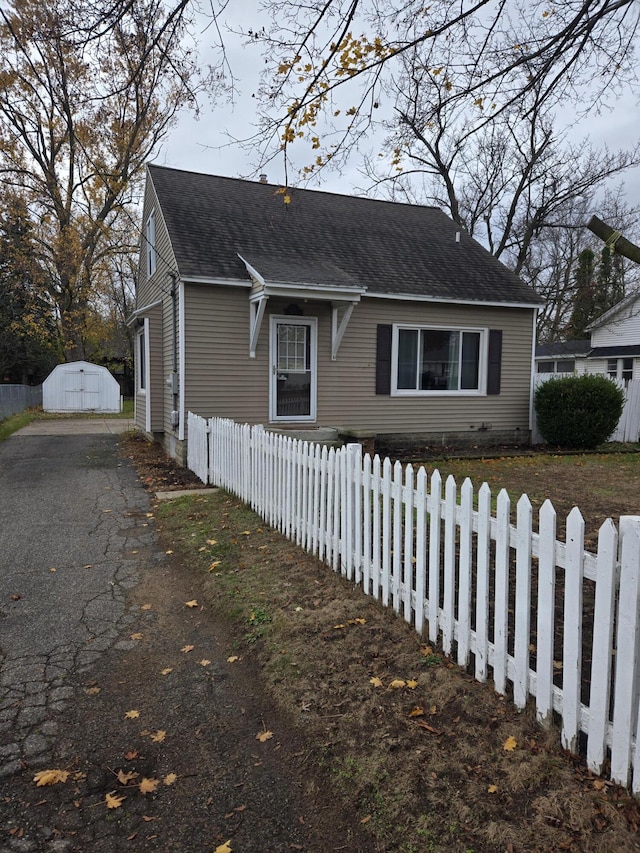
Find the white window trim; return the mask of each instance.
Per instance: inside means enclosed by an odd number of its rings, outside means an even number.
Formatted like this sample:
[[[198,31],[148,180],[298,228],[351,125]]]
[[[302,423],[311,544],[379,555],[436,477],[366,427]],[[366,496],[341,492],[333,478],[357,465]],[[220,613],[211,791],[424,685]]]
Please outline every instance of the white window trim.
[[[142,327],[138,330],[136,338],[136,348],[138,355],[136,362],[137,364],[136,377],[137,386],[136,391],[136,407],[138,398],[144,401],[145,413],[145,432],[151,432],[151,396],[149,392],[150,370],[149,360],[150,356],[149,335],[149,318],[144,318]],[[139,357],[140,349],[140,340],[144,335],[144,387],[142,387],[140,372],[140,361]]]
[[[393,324],[392,333],[391,372],[391,396],[406,397],[469,397],[486,396],[489,334],[488,327],[461,326],[399,323]],[[471,332],[480,334],[479,360],[479,389],[441,390],[398,389],[397,385],[398,371],[398,342],[400,329]]]
[[[269,388],[269,423],[314,423],[317,418],[317,318],[286,315],[270,315],[270,343],[269,354],[270,371]],[[302,325],[307,325],[310,330],[310,367],[311,371],[310,408],[310,416],[277,416],[277,366],[276,362],[277,344],[276,329],[279,322]]]
[[[147,275],[150,277],[155,273],[157,265],[156,234],[155,212],[153,209],[150,213],[146,223],[146,246],[147,268]]]

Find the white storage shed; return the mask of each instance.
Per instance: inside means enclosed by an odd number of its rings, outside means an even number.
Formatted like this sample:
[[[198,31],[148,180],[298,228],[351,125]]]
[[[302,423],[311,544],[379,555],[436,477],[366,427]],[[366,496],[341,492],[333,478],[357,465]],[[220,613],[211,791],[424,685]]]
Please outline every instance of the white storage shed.
[[[122,400],[119,384],[105,367],[83,361],[59,364],[43,382],[43,410],[47,412],[80,412],[119,413],[122,409]]]

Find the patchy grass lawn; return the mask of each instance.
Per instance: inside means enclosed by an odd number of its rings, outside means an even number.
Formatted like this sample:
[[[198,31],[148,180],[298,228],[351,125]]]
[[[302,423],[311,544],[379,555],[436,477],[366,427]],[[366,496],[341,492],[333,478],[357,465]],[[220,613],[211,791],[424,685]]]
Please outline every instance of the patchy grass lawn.
[[[588,773],[583,763],[561,752],[557,730],[541,731],[530,709],[520,715],[488,685],[478,684],[437,649],[427,644],[405,623],[271,529],[237,500],[221,492],[160,503],[156,513],[164,541],[207,578],[208,602],[229,625],[235,637],[235,656],[250,656],[260,664],[263,688],[275,699],[289,725],[306,737],[306,750],[292,771],[309,790],[326,788],[334,800],[352,811],[354,824],[371,834],[370,850],[400,853],[521,853],[535,851],[584,851],[639,850],[640,808],[624,791]],[[529,462],[460,463],[464,469],[439,465],[443,474],[469,475],[541,500],[546,493],[529,488],[536,472],[545,489],[555,482],[561,492],[550,494],[564,510],[563,500],[576,503],[586,481],[573,476],[572,470],[599,463],[614,483],[636,474],[637,457],[616,458],[574,457],[575,463],[552,459]],[[598,504],[593,490],[589,508],[594,518],[611,514],[605,496]],[[153,488],[153,473],[147,456],[139,470],[148,488]],[[136,460],[135,442],[128,438],[127,451]],[[512,478],[502,480],[501,464]],[[569,497],[571,482],[579,489]]]
[[[558,514],[558,530],[563,530],[566,517],[574,506],[578,506],[585,520],[586,541],[588,550],[595,550],[599,528],[606,518],[611,517],[616,524],[620,515],[640,515],[640,453],[627,451],[589,454],[534,454],[473,459],[469,458],[430,460],[423,463],[430,475],[436,467],[444,479],[452,473],[459,487],[467,476],[471,479],[476,490],[486,481],[495,495],[504,487],[511,497],[513,510],[521,494],[527,494],[534,508],[534,516],[546,499],[550,499]]]

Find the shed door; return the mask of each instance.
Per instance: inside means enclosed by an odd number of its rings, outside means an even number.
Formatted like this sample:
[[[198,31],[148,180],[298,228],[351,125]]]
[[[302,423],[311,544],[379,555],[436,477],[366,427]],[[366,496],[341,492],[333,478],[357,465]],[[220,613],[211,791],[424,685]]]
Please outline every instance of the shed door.
[[[92,410],[100,408],[100,372],[83,369],[64,371],[63,388],[63,404],[65,409],[73,411],[81,411]]]
[[[316,318],[274,317],[270,320],[270,420],[298,422],[303,421],[315,421],[316,415]]]

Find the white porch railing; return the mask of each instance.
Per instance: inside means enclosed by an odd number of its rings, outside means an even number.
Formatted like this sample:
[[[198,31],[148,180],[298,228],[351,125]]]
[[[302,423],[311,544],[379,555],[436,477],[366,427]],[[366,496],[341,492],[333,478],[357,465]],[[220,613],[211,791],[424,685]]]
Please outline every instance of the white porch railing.
[[[611,779],[640,793],[639,678],[640,660],[640,517],[623,517],[618,531],[610,518],[600,528],[597,555],[584,551],[584,522],[577,507],[566,518],[566,542],[556,540],[556,513],[549,500],[540,508],[538,529],[534,532],[532,505],[525,494],[518,501],[512,525],[511,501],[505,489],[498,494],[494,515],[490,487],[485,483],[476,495],[468,478],[459,489],[452,476],[443,485],[440,474],[364,455],[357,444],[335,450],[222,419],[205,420],[189,414],[189,440],[201,479],[221,486],[243,499],[269,524],[395,611],[465,668],[473,660],[475,676],[480,682],[492,678],[496,691],[503,695],[512,684],[514,704],[522,709],[533,696],[539,723],[547,725],[555,713],[560,719],[562,747],[576,753],[581,732],[586,736],[586,758],[589,768],[600,775],[609,757]],[[206,439],[209,447],[208,474],[203,478],[202,451]]]

